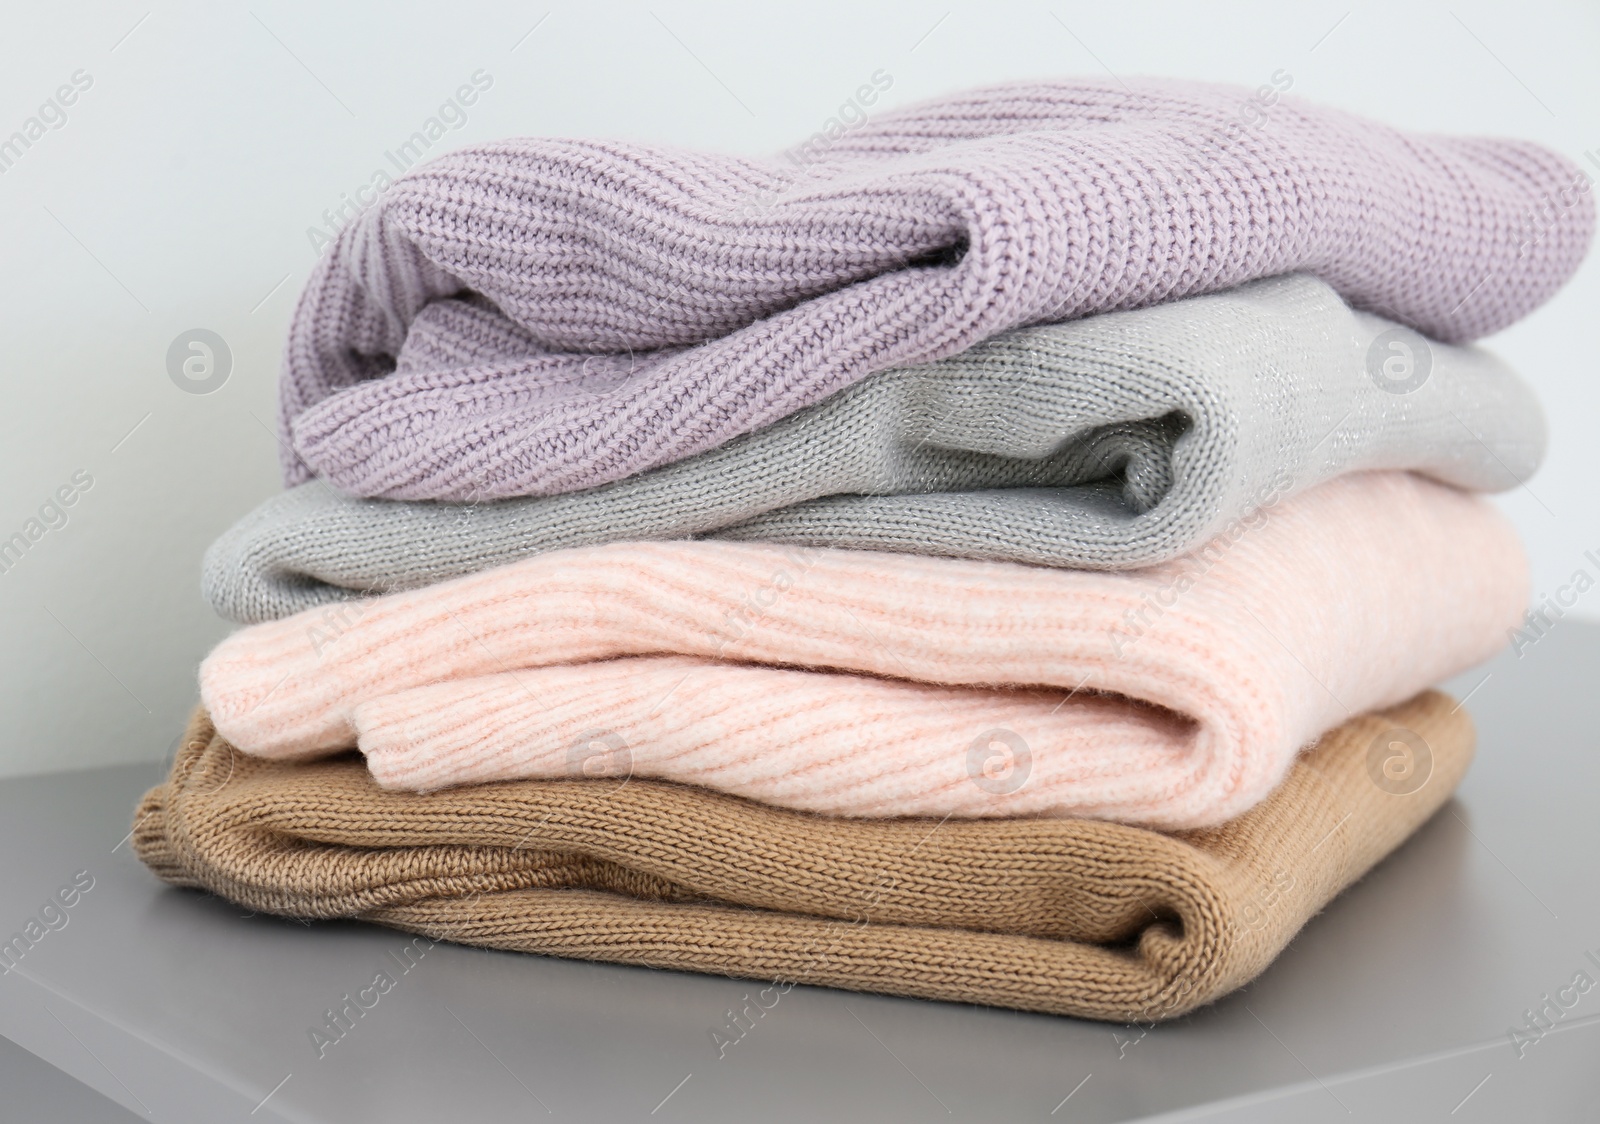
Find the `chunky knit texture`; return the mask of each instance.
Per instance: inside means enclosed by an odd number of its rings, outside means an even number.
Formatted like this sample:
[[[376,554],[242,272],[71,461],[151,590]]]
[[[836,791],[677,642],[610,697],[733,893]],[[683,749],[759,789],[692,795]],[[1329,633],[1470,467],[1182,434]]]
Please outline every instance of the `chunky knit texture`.
[[[1144,567],[1188,553],[1258,506],[1353,469],[1408,468],[1469,490],[1500,490],[1528,478],[1543,456],[1544,422],[1531,388],[1485,351],[1429,342],[1380,318],[1349,311],[1327,284],[1301,274],[1163,305],[1005,333],[948,360],[879,374],[797,414],[705,453],[599,489],[473,505],[356,499],[314,481],[269,500],[223,535],[205,556],[202,588],[226,618],[255,623],[365,593],[403,591],[555,549],[620,541],[715,537],[1108,569]]]
[[[1287,97],[1255,128],[1239,124],[1248,91],[1189,81],[1068,81],[983,88],[886,115],[853,130],[805,165],[603,141],[522,139],[456,152],[406,175],[330,246],[303,293],[291,327],[280,392],[287,483],[320,475],[353,494],[415,499],[479,500],[580,490],[687,457],[772,422],[878,371],[949,357],[1007,328],[1153,304],[1300,269],[1320,275],[1352,303],[1453,342],[1506,327],[1550,296],[1573,272],[1589,245],[1595,215],[1587,179],[1562,157],[1529,142],[1413,135]]]
[[[381,784],[418,788],[598,770],[692,782],[779,805],[848,816],[1086,816],[1167,827],[1211,826],[1250,808],[1280,782],[1296,750],[1353,713],[1392,704],[1491,655],[1527,603],[1526,564],[1510,526],[1487,502],[1407,474],[1348,475],[1269,509],[1186,560],[1119,575],[885,554],[724,543],[623,544],[553,553],[435,586],[248,627],[225,639],[201,665],[201,696],[220,732],[248,754],[306,759],[360,744]]]
[[[1125,1022],[1154,1022],[1198,1008],[1257,977],[1315,912],[1400,844],[1447,800],[1469,763],[1474,738],[1466,715],[1445,696],[1430,692],[1402,706],[1345,723],[1304,756],[1265,803],[1219,829],[1172,836],[1089,820],[849,821],[788,812],[693,788],[643,780],[520,782],[422,796],[381,791],[352,757],[306,764],[271,762],[238,754],[197,712],[166,782],[146,795],[134,819],[133,847],[146,864],[172,884],[202,888],[252,909],[299,917],[358,917],[444,940],[545,954],[1008,1007]],[[1371,759],[1416,754],[1417,737],[1430,751],[1425,782],[1407,795],[1376,782]]]

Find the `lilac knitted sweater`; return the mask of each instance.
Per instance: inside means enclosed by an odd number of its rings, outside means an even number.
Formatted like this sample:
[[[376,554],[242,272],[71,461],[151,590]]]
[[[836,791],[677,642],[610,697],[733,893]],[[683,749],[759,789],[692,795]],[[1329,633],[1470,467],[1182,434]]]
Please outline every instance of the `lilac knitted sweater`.
[[[319,475],[355,495],[465,500],[564,492],[602,484],[712,448],[881,370],[946,357],[1010,327],[1137,307],[1297,269],[1320,275],[1349,301],[1451,342],[1503,329],[1551,296],[1574,271],[1589,244],[1595,215],[1586,177],[1560,156],[1528,142],[1408,134],[1340,112],[1285,98],[1255,128],[1241,124],[1237,109],[1249,94],[1234,87],[1153,79],[1120,86],[1073,80],[983,88],[883,116],[847,134],[808,164],[696,153],[639,143],[521,138],[450,154],[405,177],[337,238],[309,280],[292,322],[280,390],[287,483]]]

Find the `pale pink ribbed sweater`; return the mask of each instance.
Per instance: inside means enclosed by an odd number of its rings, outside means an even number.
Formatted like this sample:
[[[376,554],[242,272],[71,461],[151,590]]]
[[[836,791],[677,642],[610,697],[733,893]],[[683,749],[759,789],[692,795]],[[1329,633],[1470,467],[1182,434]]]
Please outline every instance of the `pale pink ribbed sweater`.
[[[360,743],[380,784],[407,789],[605,769],[691,782],[786,806],[851,816],[1083,815],[1174,828],[1218,824],[1260,801],[1280,780],[1298,749],[1353,713],[1396,703],[1492,654],[1527,602],[1526,564],[1512,529],[1488,503],[1407,474],[1356,474],[1277,505],[1190,558],[1148,570],[1109,574],[910,556],[709,542],[623,544],[551,553],[432,587],[245,628],[220,644],[201,667],[202,697],[220,732],[247,753],[309,758]],[[984,763],[1009,748],[1027,771],[982,780]]]

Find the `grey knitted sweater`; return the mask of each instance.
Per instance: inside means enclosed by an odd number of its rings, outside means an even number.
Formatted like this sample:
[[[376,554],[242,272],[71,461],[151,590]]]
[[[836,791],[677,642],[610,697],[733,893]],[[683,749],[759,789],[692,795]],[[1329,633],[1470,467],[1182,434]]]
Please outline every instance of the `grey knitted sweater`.
[[[881,373],[787,418],[703,454],[591,490],[473,504],[356,499],[315,480],[270,499],[216,540],[204,559],[203,591],[222,616],[251,623],[366,593],[412,588],[551,550],[612,541],[710,537],[909,552],[1094,569],[1138,568],[1185,554],[1260,507],[1346,471],[1407,468],[1466,489],[1492,491],[1516,486],[1535,470],[1543,453],[1545,425],[1532,391],[1498,359],[1480,349],[1440,344],[1377,317],[1350,310],[1324,282],[1296,274],[1153,307],[1009,332],[943,361]]]

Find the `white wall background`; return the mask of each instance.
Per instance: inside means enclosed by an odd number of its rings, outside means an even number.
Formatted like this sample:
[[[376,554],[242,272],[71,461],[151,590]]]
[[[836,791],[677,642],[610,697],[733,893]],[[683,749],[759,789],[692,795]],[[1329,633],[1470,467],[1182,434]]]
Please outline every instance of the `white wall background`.
[[[278,487],[273,430],[277,356],[296,293],[315,259],[307,234],[477,68],[495,79],[449,144],[520,134],[608,135],[751,153],[782,149],[810,134],[878,68],[895,78],[882,106],[900,105],[967,85],[1040,75],[1163,74],[1258,84],[1279,68],[1294,75],[1293,93],[1418,130],[1512,134],[1539,140],[1577,159],[1600,150],[1600,6],[1589,0],[1263,3],[932,3],[807,0],[803,3],[443,4],[113,0],[7,7],[0,17],[0,138],[17,128],[78,69],[94,79],[66,116],[0,177],[0,539],[17,529],[79,470],[94,480],[67,514],[0,582],[0,775],[157,757],[172,745],[195,698],[195,664],[226,629],[198,596],[198,558],[213,536]],[[1553,450],[1542,474],[1503,502],[1528,539],[1538,591],[1554,591],[1600,542],[1600,385],[1594,367],[1600,260],[1593,257],[1574,283],[1533,317],[1490,341],[1541,389],[1552,419]],[[235,357],[228,382],[204,397],[181,391],[167,375],[166,350],[178,333],[198,326],[221,334]],[[1574,611],[1600,619],[1600,591]]]

